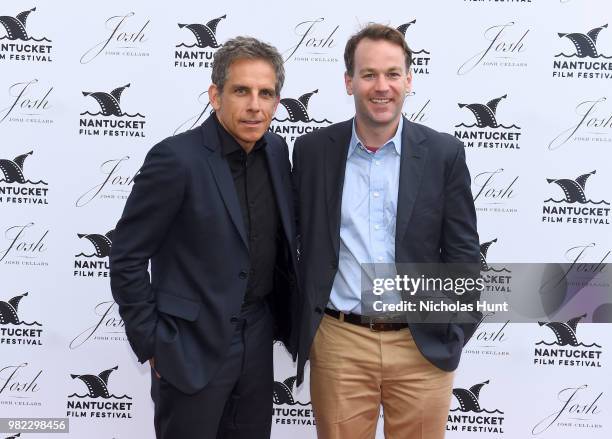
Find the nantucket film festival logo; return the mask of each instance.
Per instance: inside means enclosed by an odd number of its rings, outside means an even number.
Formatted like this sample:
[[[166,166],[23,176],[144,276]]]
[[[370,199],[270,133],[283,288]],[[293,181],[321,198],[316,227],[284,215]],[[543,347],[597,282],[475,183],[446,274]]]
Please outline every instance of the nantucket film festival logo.
[[[582,340],[582,337],[578,337],[578,325],[580,320],[584,319],[588,315],[582,314],[566,321],[538,322],[541,332],[546,332],[549,336],[536,343],[535,342],[533,364],[537,366],[547,367],[574,368],[602,368],[602,346],[595,341],[586,342]]]
[[[141,18],[136,16],[135,12],[128,12],[127,14],[111,16],[105,20],[103,30],[98,31],[98,27],[92,28],[92,31],[95,35],[96,42],[87,48],[80,58],[80,64],[87,64],[101,57],[108,57],[124,59],[147,57],[151,55],[147,48],[148,35],[150,20]]]
[[[27,362],[8,362],[0,357],[0,407],[7,406],[27,408],[42,407],[44,403],[40,395],[42,369]]]
[[[285,62],[334,63],[339,62],[339,50],[342,50],[342,44],[339,43],[338,36],[339,25],[331,23],[324,17],[319,17],[311,20],[307,20],[297,23],[293,28],[293,36],[287,39],[292,41],[291,46],[281,53]]]
[[[80,374],[69,374],[75,383],[74,387],[77,391],[67,397],[66,412],[66,416],[70,418],[94,418],[117,419],[131,419],[133,407],[132,397],[126,394],[122,395],[117,395],[113,392],[121,393],[116,388],[109,385],[110,378],[113,373],[118,370],[118,366],[113,367],[102,371],[97,374],[90,373]]]
[[[569,143],[590,144],[600,144],[603,142],[612,143],[612,110],[607,102],[607,98],[604,96],[596,99],[580,101],[575,108],[576,117],[569,126],[561,131],[548,143],[548,150],[555,150],[560,148]]]
[[[408,38],[408,44],[411,49],[413,53],[413,61],[411,66],[412,70],[415,75],[430,75],[429,67],[430,69],[431,54],[428,50],[424,49],[414,49],[410,43],[410,38]],[[411,21],[400,25],[396,28],[406,37],[407,30],[416,23],[416,19]]]
[[[27,25],[28,18],[32,13],[36,11],[36,7],[19,13],[14,16],[4,15],[0,16],[0,23],[2,26],[0,29],[0,62],[7,61],[11,62],[36,63],[45,63],[52,62],[52,52],[53,48],[51,40],[44,36],[39,36],[38,29],[31,30]],[[5,9],[7,5],[5,3],[1,9]]]
[[[81,253],[75,255],[73,263],[74,270],[73,273],[74,277],[97,278],[109,278],[109,266],[108,257],[110,254],[114,230],[110,230],[104,234],[93,233],[89,234],[77,233],[77,236],[83,244]]]
[[[481,401],[481,394],[486,385],[488,390],[489,379],[485,381],[474,385],[467,389],[463,388],[454,388],[452,392],[458,405],[450,410],[446,430],[448,431],[461,432],[484,433],[484,437],[498,437],[495,435],[504,435],[505,419],[504,412],[496,408],[487,408],[489,406]]]
[[[29,300],[28,292],[11,297],[7,300],[0,298],[0,345],[42,346],[42,336],[43,328],[41,323],[23,316],[23,305],[20,311],[20,303],[24,300]]]
[[[569,437],[590,437],[590,433],[599,432],[604,428],[603,422],[606,415],[602,408],[604,393],[586,384],[563,388],[557,392],[556,397],[549,402],[548,398],[540,401],[539,407],[546,411],[546,415],[534,424],[531,432],[534,437],[547,432],[554,432]]]
[[[284,98],[280,100],[280,104],[269,128],[270,132],[277,134],[284,138],[289,144],[293,144],[298,136],[315,131],[332,123],[331,121],[324,117],[316,118],[310,115],[309,104],[314,95],[318,95],[319,89],[305,93],[297,98]],[[284,112],[287,117],[278,116]]]
[[[299,402],[294,394],[295,383],[296,381],[296,376],[292,376],[281,382],[274,382],[273,389],[273,423],[280,425],[315,425],[315,421],[310,402]]]
[[[123,110],[124,105],[121,101],[122,95],[132,85],[128,83],[124,86],[118,87],[109,92],[101,91],[92,92],[83,90],[82,94],[90,103],[89,107],[93,112],[87,110],[80,113],[79,128],[79,135],[90,136],[98,136],[141,138],[146,137],[144,132],[146,121],[144,115],[138,112],[129,113]]]
[[[127,341],[125,333],[125,324],[118,312],[118,305],[112,300],[108,300],[96,304],[88,315],[90,317],[86,328],[81,328],[69,344],[69,348],[74,350],[88,343],[123,343]]]
[[[519,176],[501,167],[488,169],[478,172],[474,172],[472,179],[472,192],[477,212],[496,214],[514,214],[518,213],[518,208],[516,207],[517,191]]]
[[[488,262],[487,258],[490,247],[499,240],[496,238],[494,239],[480,244],[480,269],[481,275],[484,281],[484,288],[482,292],[484,294],[490,293],[497,294],[508,294],[512,292],[512,273],[509,268]]]
[[[39,79],[34,79],[12,83],[7,86],[7,91],[4,95],[0,93],[0,126],[7,124],[29,124],[48,125],[54,122],[50,114],[52,106],[50,101],[53,90],[53,86],[46,85],[39,83]]]
[[[201,124],[212,114],[213,110],[212,106],[208,98],[208,91],[206,90],[197,95],[197,111],[195,110],[195,114],[180,123],[174,131],[173,134],[175,135],[184,131],[192,129]]]
[[[550,184],[556,188],[551,188],[551,197],[545,200],[542,209],[542,222],[549,223],[610,225],[610,202],[605,200],[593,200],[588,197],[587,184],[596,173],[596,169],[592,171],[581,175],[575,178],[549,178],[545,180]]]
[[[557,33],[560,40],[564,45],[562,51],[554,56],[552,75],[555,78],[591,80],[612,80],[612,43],[612,37],[607,24],[594,28],[585,33],[576,32],[566,33]],[[603,35],[606,41],[601,41]]]
[[[88,205],[97,200],[117,200],[121,202],[125,202],[132,188],[134,178],[137,171],[129,171],[130,156],[124,156],[103,161],[97,167],[98,172],[93,175],[90,181],[88,181],[85,191],[80,194],[75,202],[75,207],[83,207]]]
[[[212,19],[205,23],[178,23],[178,28],[181,29],[181,42],[177,44],[174,53],[174,66],[178,68],[195,69],[205,68],[208,69],[212,68],[214,54],[221,45],[217,36],[217,29],[221,21],[226,19],[226,14],[222,16]]]
[[[487,27],[482,34],[482,38],[474,42],[474,46],[477,52],[472,55],[458,67],[457,75],[465,75],[476,69],[512,69],[513,72],[519,69],[525,69],[527,65],[525,54],[527,50],[529,38],[528,37],[530,30],[519,24],[514,21],[508,21],[508,22]],[[468,53],[472,52],[471,45],[465,48]]]
[[[49,264],[46,259],[48,247],[47,241],[49,230],[32,222],[28,222],[24,224],[5,225],[0,228],[0,264],[6,265],[42,268],[47,267]]]
[[[513,123],[504,124],[498,120],[497,111],[499,105],[507,99],[507,93],[484,103],[472,103],[468,104],[462,103],[457,104],[460,109],[465,109],[464,114],[469,113],[473,116],[470,121],[470,124],[462,122],[456,125],[454,133],[455,137],[462,141],[466,148],[485,150],[516,150],[520,149],[521,128]]]
[[[26,153],[18,155],[12,159],[0,158],[0,204],[16,204],[21,205],[26,204],[43,205],[47,205],[48,183],[41,179],[32,181],[24,171],[25,162],[29,157],[33,155],[33,150]]]

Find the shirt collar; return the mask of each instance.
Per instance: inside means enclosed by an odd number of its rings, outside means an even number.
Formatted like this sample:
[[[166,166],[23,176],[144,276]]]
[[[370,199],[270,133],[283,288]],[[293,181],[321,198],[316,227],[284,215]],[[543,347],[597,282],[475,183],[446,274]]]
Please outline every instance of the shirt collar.
[[[404,117],[400,117],[399,123],[395,133],[392,138],[383,144],[380,149],[385,148],[388,144],[392,143],[398,155],[401,156],[401,151],[402,147],[401,142],[402,137],[403,121]],[[352,127],[352,133],[349,145],[348,156],[351,156],[355,150],[359,146],[363,148],[363,149],[367,151],[363,143],[359,138],[356,132],[355,122],[355,118],[353,118]]]

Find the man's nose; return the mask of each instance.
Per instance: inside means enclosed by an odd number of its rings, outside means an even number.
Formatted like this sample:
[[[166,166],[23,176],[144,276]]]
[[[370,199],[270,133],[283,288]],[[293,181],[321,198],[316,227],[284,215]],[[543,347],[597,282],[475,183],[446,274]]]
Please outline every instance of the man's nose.
[[[260,110],[261,108],[261,101],[258,92],[254,92],[249,95],[247,110],[256,112]]]

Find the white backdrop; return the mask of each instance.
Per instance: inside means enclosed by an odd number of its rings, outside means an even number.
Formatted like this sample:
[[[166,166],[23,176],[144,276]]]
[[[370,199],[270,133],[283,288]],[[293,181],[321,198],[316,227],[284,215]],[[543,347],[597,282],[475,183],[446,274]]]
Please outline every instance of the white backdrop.
[[[406,99],[405,113],[410,119],[461,138],[466,144],[482,242],[489,242],[487,262],[608,262],[612,241],[609,220],[612,180],[612,27],[612,3],[605,0],[492,1],[442,0],[436,2],[396,1],[374,4],[360,0],[344,5],[318,0],[296,5],[281,1],[220,3],[187,1],[164,2],[161,7],[142,0],[75,3],[14,0],[0,4],[0,268],[0,417],[70,417],[70,438],[114,439],[153,438],[148,368],[138,364],[128,345],[109,288],[107,253],[115,224],[146,152],[159,140],[201,123],[210,112],[206,92],[210,81],[210,61],[216,45],[235,35],[252,35],[276,45],[286,58],[287,77],[282,98],[294,98],[315,91],[308,103],[306,120],[291,121],[284,106],[280,105],[271,129],[285,136],[290,146],[297,135],[353,116],[352,100],[344,93],[342,56],[345,42],[364,22],[375,21],[401,27],[416,55],[413,95]],[[608,438],[611,434],[610,325],[578,323],[578,346],[559,346],[551,329],[535,324],[483,324],[465,350],[454,387],[479,391],[479,407],[462,412],[453,396],[447,438],[516,438]],[[275,379],[288,388],[274,404],[273,437],[314,438],[315,434],[307,382],[296,390],[291,380],[296,371],[281,347],[276,352]],[[85,375],[100,375],[107,380],[107,389],[88,390]],[[506,272],[494,281],[503,289],[512,276]],[[582,363],[560,362],[554,355],[571,355]],[[128,85],[113,97],[104,94]],[[610,285],[591,286],[609,291]]]

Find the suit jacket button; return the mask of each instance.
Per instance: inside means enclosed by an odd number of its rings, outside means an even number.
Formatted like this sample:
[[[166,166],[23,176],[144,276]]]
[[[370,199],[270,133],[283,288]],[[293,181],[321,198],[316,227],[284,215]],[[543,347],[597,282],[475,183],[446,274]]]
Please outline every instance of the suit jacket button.
[[[318,306],[316,307],[315,308],[315,312],[319,314],[322,314],[323,310],[322,307]]]
[[[238,321],[238,317],[234,316],[233,316],[230,318],[230,322],[233,323],[239,322]]]
[[[331,269],[337,270],[336,269],[338,268],[338,264],[336,262],[332,262],[330,265]]]
[[[248,273],[244,270],[239,273],[239,278],[242,279],[246,279],[248,277]]]

